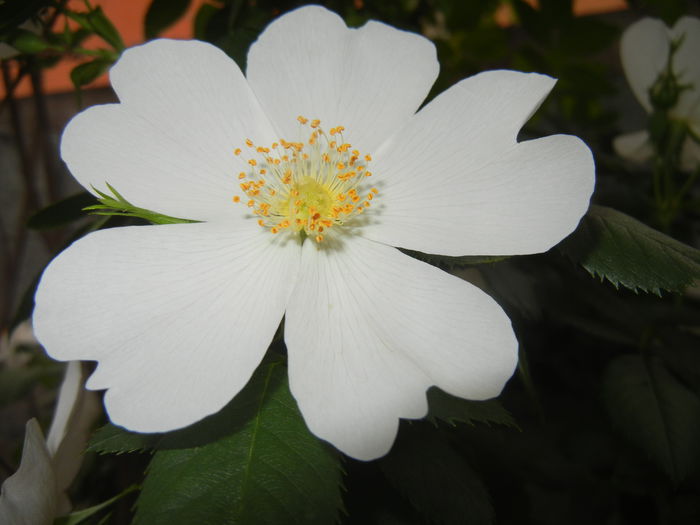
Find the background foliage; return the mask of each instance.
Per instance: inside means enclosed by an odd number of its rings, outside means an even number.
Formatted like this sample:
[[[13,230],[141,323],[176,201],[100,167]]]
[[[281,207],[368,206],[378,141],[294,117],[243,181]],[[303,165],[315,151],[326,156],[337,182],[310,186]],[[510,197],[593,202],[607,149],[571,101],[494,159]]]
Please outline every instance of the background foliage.
[[[354,27],[372,18],[431,37],[438,48],[442,71],[431,96],[479,70],[503,67],[544,73],[560,78],[555,90],[521,135],[523,139],[554,132],[578,134],[592,147],[598,165],[594,204],[574,234],[546,254],[497,260],[417,256],[463,276],[474,278],[507,310],[521,345],[520,367],[498,401],[472,402],[456,399],[434,388],[429,393],[430,413],[426,421],[403,421],[395,447],[386,457],[368,464],[347,459],[308,432],[287,386],[284,342],[277,340],[245,390],[220,413],[181,431],[155,436],[132,434],[107,424],[95,432],[71,495],[76,507],[84,509],[121,495],[109,503],[64,519],[59,523],[214,524],[332,523],[355,524],[700,524],[700,293],[695,286],[700,276],[698,187],[692,186],[669,207],[653,198],[651,166],[627,164],[613,153],[611,139],[644,117],[622,78],[618,58],[619,36],[626,25],[643,16],[659,16],[671,25],[681,14],[698,13],[698,5],[688,0],[630,0],[628,12],[607,16],[575,17],[571,0],[540,0],[538,9],[523,0],[510,0],[518,23],[505,29],[495,22],[499,0],[330,0],[321,3],[341,14]],[[53,253],[89,230],[132,223],[174,221],[133,207],[116,193],[98,202],[85,192],[61,200],[51,191],[52,177],[65,176],[50,137],[41,137],[48,198],[38,198],[27,144],[17,117],[13,91],[19,77],[32,77],[38,116],[49,107],[39,81],[42,70],[66,54],[85,57],[70,75],[77,91],[112,65],[125,46],[117,30],[100,9],[86,2],[83,9],[69,10],[63,0],[0,1],[0,38],[20,53],[2,63],[6,93],[0,111],[9,114],[24,181],[19,232],[3,240],[2,326],[5,331],[30,316],[32,289],[23,292],[10,286],[21,264],[24,234],[35,231]],[[201,6],[194,22],[195,37],[219,45],[244,68],[247,48],[271,19],[301,3],[287,0],[225,0]],[[61,369],[35,348],[28,348],[22,369],[0,368],[0,408],[27,398],[38,383],[51,392]],[[153,0],[143,22],[145,36],[154,38],[183,15],[189,0]],[[99,35],[104,45],[98,52],[81,47],[88,35]],[[19,26],[42,11],[38,33]],[[98,213],[85,220],[86,206]],[[16,465],[3,465],[8,476]]]

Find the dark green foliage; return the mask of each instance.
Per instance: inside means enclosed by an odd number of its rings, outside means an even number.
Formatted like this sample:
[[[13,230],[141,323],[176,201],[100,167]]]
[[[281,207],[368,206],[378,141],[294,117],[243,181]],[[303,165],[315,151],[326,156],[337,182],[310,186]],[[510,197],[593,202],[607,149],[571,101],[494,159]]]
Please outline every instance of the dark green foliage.
[[[169,27],[183,16],[190,4],[192,0],[152,0],[147,11],[144,22],[144,34],[147,40],[157,37],[161,32]]]
[[[676,378],[663,364],[657,356],[624,355],[611,362],[603,377],[603,394],[607,409],[614,426],[622,433],[627,440],[643,451],[646,456],[676,484],[700,472],[700,398]]]
[[[494,522],[494,510],[487,490],[479,476],[470,466],[452,447],[437,430],[418,423],[404,426],[392,451],[380,461],[380,466],[389,481],[424,518],[427,523],[443,525],[486,525]]]
[[[681,292],[696,279],[700,278],[700,251],[684,244],[614,209],[600,206],[592,206],[575,233],[561,245],[561,249],[574,260],[582,264],[591,274],[608,280],[615,285],[658,294],[663,290]]]
[[[35,15],[42,9],[52,4],[53,0],[6,0],[0,3],[0,40],[5,40],[8,34],[12,33],[16,28],[28,19]]]

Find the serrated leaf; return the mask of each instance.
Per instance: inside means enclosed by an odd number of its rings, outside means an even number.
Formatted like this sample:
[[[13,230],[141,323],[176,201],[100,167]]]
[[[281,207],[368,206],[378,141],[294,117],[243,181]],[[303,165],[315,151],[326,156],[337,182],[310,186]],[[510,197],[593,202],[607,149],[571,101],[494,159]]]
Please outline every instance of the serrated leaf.
[[[277,362],[261,366],[243,391],[234,399],[222,417],[208,418],[224,436],[203,445],[195,426],[188,428],[189,436],[180,433],[180,437],[193,443],[191,448],[168,448],[164,437],[150,465],[137,506],[135,525],[217,524],[222,525],[333,524],[341,506],[340,484],[341,476],[338,454],[309,432],[288,388],[285,365]],[[184,443],[171,440],[170,446],[179,446]]]
[[[647,358],[636,355],[624,355],[611,362],[603,375],[602,392],[606,407],[614,426],[676,484],[697,472],[700,466],[700,399],[676,379],[663,365],[659,358],[652,356]]]
[[[96,203],[96,198],[87,192],[82,192],[56,202],[40,210],[31,216],[27,222],[27,226],[32,229],[39,230],[43,230],[62,226],[86,216],[83,210],[86,207]]]
[[[159,35],[161,32],[169,27],[183,16],[189,7],[191,0],[152,0],[152,1],[146,13],[144,21],[144,34],[146,39],[152,39]]]
[[[86,450],[103,454],[119,454],[137,452],[150,451],[157,445],[158,441],[162,438],[162,434],[143,434],[131,432],[109,423],[96,431],[91,438],[89,442]]]
[[[494,513],[487,490],[477,474],[440,434],[419,424],[410,424],[402,428],[398,439],[391,452],[380,461],[380,466],[389,481],[428,522],[441,525],[484,525],[493,523]]]
[[[630,289],[660,294],[661,290],[681,292],[696,279],[700,278],[700,251],[682,243],[656,230],[625,214],[613,209],[601,206],[592,206],[576,231],[559,246],[564,253],[575,261],[580,263],[592,275],[608,280],[616,287],[623,286]]]
[[[429,408],[427,419],[434,423],[441,420],[450,424],[463,423],[473,424],[477,422],[502,425],[519,428],[511,415],[500,403],[497,399],[482,401],[477,401],[462,399],[448,394],[436,387],[432,387],[427,393]]]

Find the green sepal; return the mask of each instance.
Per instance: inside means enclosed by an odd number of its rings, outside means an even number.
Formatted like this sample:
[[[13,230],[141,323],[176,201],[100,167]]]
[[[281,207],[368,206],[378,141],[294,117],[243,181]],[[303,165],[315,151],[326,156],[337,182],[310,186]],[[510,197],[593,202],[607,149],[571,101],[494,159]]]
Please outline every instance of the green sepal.
[[[89,206],[82,209],[96,215],[121,216],[133,217],[144,219],[154,224],[163,224],[194,223],[198,221],[173,217],[161,214],[135,206],[128,201],[114,188],[108,183],[105,183],[113,195],[105,193],[93,187],[94,191],[99,195],[100,204]]]
[[[54,525],[78,525],[84,523],[90,518],[102,511],[123,497],[139,489],[138,485],[132,485],[117,495],[101,503],[88,508],[73,512],[67,516],[63,516],[54,520]]]
[[[494,263],[509,258],[509,256],[450,256],[435,254],[428,254],[413,250],[401,249],[402,252],[414,258],[449,271],[450,270],[461,269],[477,265]]]

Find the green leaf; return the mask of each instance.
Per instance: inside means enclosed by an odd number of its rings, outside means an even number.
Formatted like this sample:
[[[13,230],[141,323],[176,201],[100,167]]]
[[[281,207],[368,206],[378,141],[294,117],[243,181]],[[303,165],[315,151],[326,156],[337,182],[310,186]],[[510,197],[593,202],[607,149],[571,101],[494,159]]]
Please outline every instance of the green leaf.
[[[146,13],[144,23],[144,33],[146,39],[151,39],[156,37],[164,30],[168,28],[185,14],[191,2],[190,0],[152,0],[152,1]]]
[[[45,50],[50,47],[50,44],[44,40],[41,36],[31,31],[23,30],[19,29],[16,33],[10,44],[13,47],[21,53],[26,54],[34,54]]]
[[[39,230],[44,230],[62,226],[87,216],[83,210],[87,206],[93,205],[96,201],[95,197],[87,192],[82,192],[56,202],[40,210],[31,216],[27,222],[27,226],[32,229]]]
[[[165,224],[188,223],[199,222],[191,220],[172,217],[164,215],[141,208],[135,206],[130,203],[110,185],[106,183],[113,196],[99,190],[95,189],[99,196],[100,204],[85,207],[84,210],[96,215],[119,216],[135,217],[144,219],[154,224]]]
[[[152,450],[162,438],[163,434],[143,434],[131,432],[110,423],[100,428],[94,433],[89,442],[86,450],[103,454],[118,454],[148,451]]]
[[[81,27],[89,30],[95,33],[111,46],[115,51],[120,52],[125,48],[124,42],[116,28],[103,12],[99,6],[87,12],[79,12],[67,10],[65,12],[66,16],[78,23]]]
[[[700,251],[682,243],[616,210],[601,206],[592,206],[577,230],[559,246],[568,257],[581,264],[592,275],[608,280],[616,287],[623,286],[633,290],[640,290],[657,294],[662,290],[681,292],[696,279],[700,278]]]
[[[477,401],[462,399],[448,394],[436,387],[432,387],[427,393],[429,408],[427,419],[435,424],[439,419],[452,425],[456,423],[467,423],[472,425],[477,422],[502,425],[519,428],[511,415],[500,403],[497,399],[482,401]]]
[[[194,23],[194,38],[201,40],[207,40],[209,23],[213,16],[220,12],[222,8],[217,7],[212,4],[204,3],[198,10],[195,16]]]
[[[700,465],[700,399],[676,379],[663,365],[659,358],[654,356],[646,358],[636,355],[623,355],[610,363],[603,376],[602,392],[606,407],[614,426],[676,484],[697,472]]]
[[[54,525],[78,525],[85,522],[89,518],[93,516],[111,505],[123,497],[139,489],[137,485],[132,485],[117,495],[106,501],[83,510],[77,511],[65,516],[58,518],[54,521]]]
[[[487,491],[481,479],[465,460],[446,441],[439,433],[420,424],[411,424],[402,427],[399,437],[391,452],[380,461],[380,466],[389,481],[428,522],[443,525],[477,525],[494,523],[494,511]]]
[[[80,64],[72,69],[70,75],[71,80],[76,89],[80,89],[84,85],[88,84],[96,79],[106,71],[111,65],[113,61],[103,58],[96,58],[94,60]]]
[[[309,432],[289,390],[286,377],[286,367],[279,361],[261,366],[243,391],[220,414],[180,432],[168,443],[165,436],[151,463],[137,505],[135,525],[172,525],[201,523],[246,525],[285,524],[333,524],[341,506],[340,482],[341,476],[338,454]],[[221,435],[217,440],[209,441],[217,433]]]
[[[116,51],[121,52],[125,47],[124,43],[119,33],[116,28],[103,12],[102,8],[98,6],[90,11],[87,15],[91,28],[105,41],[113,47]]]

